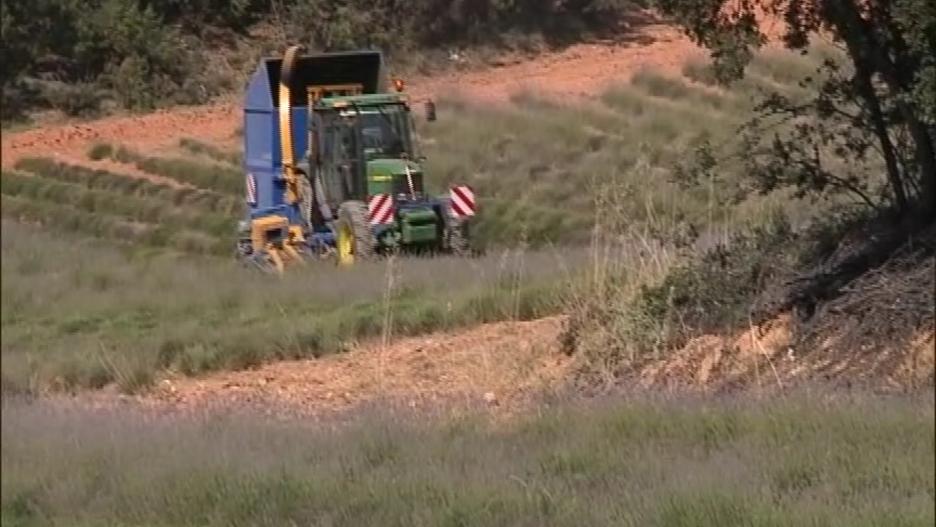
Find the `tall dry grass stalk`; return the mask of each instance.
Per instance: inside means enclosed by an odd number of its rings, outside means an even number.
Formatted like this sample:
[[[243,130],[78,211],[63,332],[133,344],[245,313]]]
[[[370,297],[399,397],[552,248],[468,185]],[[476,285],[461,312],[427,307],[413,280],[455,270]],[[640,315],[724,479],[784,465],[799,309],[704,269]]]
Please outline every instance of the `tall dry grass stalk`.
[[[384,388],[387,350],[393,340],[393,303],[397,287],[397,283],[399,279],[397,265],[398,254],[394,251],[387,259],[385,263],[385,285],[383,295],[383,316],[381,338],[381,343],[378,364],[378,380],[381,393]]]
[[[634,222],[623,205],[624,200],[631,198],[628,187],[611,183],[598,186],[594,195],[594,222],[589,249],[589,261],[584,274],[570,290],[567,303],[569,314],[569,331],[574,339],[578,360],[582,369],[596,376],[608,388],[614,383],[623,362],[635,363],[641,350],[636,343],[627,338],[631,333],[622,316],[632,299],[645,287],[658,284],[676,260],[678,249],[659,233],[671,232],[676,227],[667,214],[660,214],[650,199],[645,203],[646,221]]]

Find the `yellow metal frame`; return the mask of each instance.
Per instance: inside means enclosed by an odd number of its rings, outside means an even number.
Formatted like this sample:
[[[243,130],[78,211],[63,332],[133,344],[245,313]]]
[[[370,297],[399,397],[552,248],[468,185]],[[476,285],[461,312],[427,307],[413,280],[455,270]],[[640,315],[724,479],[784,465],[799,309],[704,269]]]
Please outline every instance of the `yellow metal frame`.
[[[289,224],[288,219],[284,216],[273,215],[254,219],[251,223],[251,237],[252,247],[255,252],[266,248],[268,244],[273,243],[273,241],[269,235],[270,231],[279,231],[284,243],[289,234]]]
[[[291,89],[290,84],[297,54],[300,46],[292,46],[286,51],[282,64],[278,94],[279,104],[279,132],[281,148],[281,159],[286,186],[285,199],[288,204],[296,204],[301,198],[298,181],[298,174],[295,167],[292,138],[291,103]]]
[[[296,247],[306,242],[300,226],[289,226],[288,217],[277,215],[273,215],[255,219],[251,223],[251,243],[254,252],[266,251],[278,272],[283,272],[285,265],[292,262],[305,263]],[[276,232],[275,236],[271,236],[271,232]]]

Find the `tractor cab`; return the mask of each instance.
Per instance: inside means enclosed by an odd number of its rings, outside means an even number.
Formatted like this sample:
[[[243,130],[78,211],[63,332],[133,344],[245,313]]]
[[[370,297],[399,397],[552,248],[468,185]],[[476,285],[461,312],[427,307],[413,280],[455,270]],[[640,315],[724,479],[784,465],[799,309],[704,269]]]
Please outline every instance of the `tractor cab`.
[[[369,199],[375,195],[387,194],[399,201],[416,201],[424,197],[423,178],[416,146],[412,136],[413,123],[406,96],[394,94],[343,96],[319,99],[311,109],[312,137],[309,144],[318,144],[319,154],[316,159],[336,200],[345,199]]]

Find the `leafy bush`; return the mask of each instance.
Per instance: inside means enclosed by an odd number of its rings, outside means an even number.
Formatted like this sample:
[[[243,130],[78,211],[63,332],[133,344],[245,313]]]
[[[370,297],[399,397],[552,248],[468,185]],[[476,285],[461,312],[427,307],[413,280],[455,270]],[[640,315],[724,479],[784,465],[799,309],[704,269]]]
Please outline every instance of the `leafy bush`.
[[[126,108],[151,108],[164,103],[199,103],[216,94],[215,83],[205,77],[202,57],[192,50],[199,48],[160,12],[157,6],[135,0],[54,1],[38,0],[33,2],[13,1],[3,3],[3,72],[4,99],[26,89],[27,80],[53,78],[60,82],[40,84],[40,100],[46,106],[60,109],[72,115],[85,115],[96,111],[104,99],[111,98]],[[193,82],[201,88],[191,90]]]
[[[70,116],[85,117],[95,116],[100,110],[102,100],[106,97],[105,92],[96,84],[85,82],[76,82],[71,84],[57,83],[44,83],[43,96],[51,107],[59,109]]]
[[[753,318],[767,284],[787,277],[790,269],[797,266],[805,245],[782,216],[776,216],[773,221],[736,235],[707,249],[687,249],[679,259],[670,259],[656,278],[628,278],[629,268],[614,269],[581,295],[573,306],[569,328],[564,338],[566,346],[583,354],[585,366],[601,368],[613,375],[684,344],[689,338],[708,333],[721,333],[755,322]]]
[[[112,157],[113,153],[113,146],[107,143],[96,143],[89,149],[88,153],[88,157],[92,160],[100,160]]]
[[[231,52],[233,65],[226,70],[208,67],[229,57],[206,56],[204,50],[228,45],[233,50],[246,40],[245,48],[267,52],[283,48],[287,41],[302,43],[313,49],[335,50],[368,47],[379,48],[392,55],[397,63],[410,62],[415,54],[440,54],[438,49],[445,46],[531,47],[530,42],[566,43],[589,32],[616,30],[622,14],[645,0],[577,0],[557,2],[498,0],[418,0],[351,0],[337,3],[331,0],[237,0],[230,2],[211,0],[182,1],[178,0],[10,0],[2,3],[3,44],[1,51],[4,116],[12,116],[26,108],[40,106],[56,108],[78,116],[95,112],[106,99],[125,107],[146,109],[161,105],[198,103],[238,85],[257,52]],[[261,40],[246,36],[251,25],[260,22],[283,27],[283,37]],[[38,97],[32,97],[30,83],[44,78],[60,81],[38,85]],[[251,55],[247,61],[236,54]]]
[[[717,74],[714,68],[710,63],[696,59],[687,61],[682,68],[682,74],[687,78],[696,82],[710,86],[718,86],[718,81]]]
[[[718,245],[675,266],[660,284],[642,287],[640,292],[624,311],[633,315],[638,337],[643,331],[650,330],[638,341],[646,343],[660,333],[660,326],[669,323],[674,326],[668,332],[669,341],[660,343],[665,346],[673,346],[701,333],[716,332],[748,323],[751,319],[751,309],[761,290],[796,256],[789,244],[795,237],[788,224],[781,218],[773,224],[736,236],[727,243]],[[648,320],[653,327],[645,327]],[[621,321],[626,325],[632,321]]]
[[[297,0],[288,7],[290,33],[316,48],[333,49],[375,46],[392,52],[416,48],[425,49],[441,45],[490,44],[508,44],[512,36],[519,34],[536,35],[554,42],[565,42],[591,31],[615,30],[623,13],[646,3],[638,0],[577,0],[562,2],[552,2],[497,0],[424,0],[413,2],[397,0],[356,0],[340,3],[323,0]]]

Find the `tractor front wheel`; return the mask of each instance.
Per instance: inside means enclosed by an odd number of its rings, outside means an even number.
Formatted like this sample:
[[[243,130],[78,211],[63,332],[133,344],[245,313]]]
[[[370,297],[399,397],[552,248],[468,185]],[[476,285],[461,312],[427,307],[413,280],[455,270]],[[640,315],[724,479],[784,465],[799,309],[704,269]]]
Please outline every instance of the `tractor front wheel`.
[[[358,201],[350,201],[342,204],[339,208],[337,221],[335,225],[335,237],[337,261],[338,265],[351,265],[357,262],[374,258],[376,241],[368,219],[368,210],[365,203]]]

